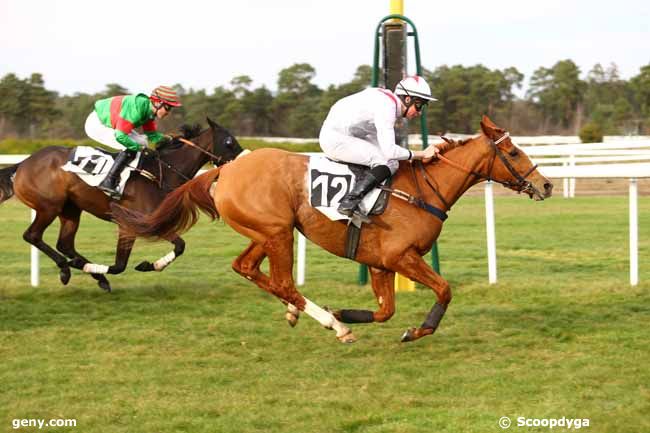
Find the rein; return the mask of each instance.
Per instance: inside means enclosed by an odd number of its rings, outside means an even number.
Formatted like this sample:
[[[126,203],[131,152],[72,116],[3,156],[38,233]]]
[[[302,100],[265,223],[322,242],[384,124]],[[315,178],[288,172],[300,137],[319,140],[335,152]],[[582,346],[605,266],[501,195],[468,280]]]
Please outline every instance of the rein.
[[[192,142],[186,139],[182,138],[179,137],[178,140],[187,145],[194,148],[207,155],[211,158],[211,162],[216,165],[216,163],[218,163],[222,161],[223,157],[215,155],[212,153],[198,146]]]
[[[168,190],[172,190],[173,188],[163,182],[162,178],[163,176],[162,165],[175,173],[187,182],[191,179],[159,156],[158,152],[148,151],[145,153],[151,155],[159,161],[159,167],[160,179],[158,179],[159,187],[164,184]],[[177,139],[181,142],[202,152],[210,157],[213,164],[220,162],[223,158],[203,149],[191,141],[184,138],[178,137]],[[143,170],[141,170],[141,174],[153,180],[154,180],[156,176]]]
[[[532,193],[536,191],[531,182],[525,179],[537,168],[537,163],[523,175],[519,174],[510,163],[497,145],[509,137],[509,133],[507,132],[496,141],[490,140],[490,145],[494,152],[489,165],[488,174],[486,175],[457,163],[440,154],[436,155],[438,159],[457,169],[481,179],[495,182],[524,193]],[[428,212],[439,218],[443,222],[448,218],[446,213],[451,207],[439,191],[439,189],[434,179],[430,178],[421,161],[416,161],[415,164],[411,161],[411,171],[417,192],[418,196],[413,196],[403,191],[381,186],[380,189],[390,193],[395,196]],[[418,165],[423,179],[431,191],[433,191],[446,210],[442,210],[424,201],[422,191],[419,184],[414,164]],[[498,156],[499,158],[510,173],[517,181],[517,183],[495,180],[491,177],[495,161]]]
[[[502,151],[498,148],[498,144],[505,140],[510,136],[509,132],[505,132],[500,138],[494,141],[490,139],[490,145],[494,152],[489,167],[487,176],[481,173],[467,168],[441,155],[436,156],[438,159],[464,172],[485,180],[498,183],[508,188],[517,190],[519,192],[530,193],[535,192],[535,188],[533,187],[531,182],[525,179],[537,169],[538,165],[534,165],[523,175],[517,172],[508,160]],[[499,181],[492,178],[492,173],[495,160],[498,157],[510,173],[517,181],[516,183],[505,181]],[[439,195],[435,189],[429,184],[432,189]],[[423,173],[426,171],[422,168]]]

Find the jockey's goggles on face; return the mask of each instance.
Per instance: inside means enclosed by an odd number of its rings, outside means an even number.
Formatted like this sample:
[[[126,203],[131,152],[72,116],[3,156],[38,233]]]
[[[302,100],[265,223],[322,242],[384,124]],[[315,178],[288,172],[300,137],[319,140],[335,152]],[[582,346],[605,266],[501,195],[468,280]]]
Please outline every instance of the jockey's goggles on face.
[[[165,103],[163,103],[162,106],[167,112],[170,112],[172,110],[173,106]]]
[[[420,99],[415,98],[413,102],[413,104],[418,112],[421,112],[423,108],[423,107],[427,105],[428,101]]]

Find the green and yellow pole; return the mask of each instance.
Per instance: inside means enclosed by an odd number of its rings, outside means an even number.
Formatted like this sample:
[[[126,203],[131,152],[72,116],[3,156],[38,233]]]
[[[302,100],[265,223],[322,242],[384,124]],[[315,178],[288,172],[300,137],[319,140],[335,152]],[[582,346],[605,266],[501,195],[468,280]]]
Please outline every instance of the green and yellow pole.
[[[403,0],[390,0],[390,14],[396,14],[403,15]]]
[[[379,61],[380,45],[379,40],[382,35],[380,30],[382,23],[388,20],[398,21],[402,21],[410,25],[412,29],[407,36],[413,36],[414,40],[416,72],[417,76],[423,74],[421,65],[418,34],[415,26],[412,21],[403,15],[403,0],[390,0],[390,8],[391,14],[383,18],[377,26],[374,36],[374,50],[371,86],[376,87],[379,85]],[[402,276],[396,274],[395,281],[395,286],[396,290],[414,290],[414,283]],[[426,108],[420,116],[420,122],[423,148],[428,147],[428,131],[426,121]],[[434,243],[431,252],[431,260],[433,269],[440,274],[439,253],[437,243]],[[358,284],[363,285],[368,282],[368,268],[364,265],[359,265]]]
[[[394,286],[396,291],[415,291],[415,285],[413,281],[404,276],[400,274],[396,273],[395,275]],[[390,0],[390,14],[392,15],[396,14],[400,15],[404,15],[404,4],[403,0]]]

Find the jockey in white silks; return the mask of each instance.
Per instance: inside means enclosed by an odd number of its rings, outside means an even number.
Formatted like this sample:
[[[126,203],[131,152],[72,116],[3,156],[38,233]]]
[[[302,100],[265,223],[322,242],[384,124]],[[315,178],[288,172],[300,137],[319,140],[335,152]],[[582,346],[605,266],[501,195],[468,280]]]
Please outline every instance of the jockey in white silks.
[[[351,191],[341,200],[338,212],[351,217],[357,209],[358,205],[366,194],[397,171],[400,160],[422,160],[427,163],[438,154],[438,149],[433,145],[422,151],[412,151],[396,144],[394,126],[398,117],[404,117],[410,120],[419,116],[424,106],[430,101],[437,101],[431,95],[430,87],[421,76],[409,76],[398,83],[394,92],[380,88],[369,88],[341,99],[332,106],[321,129],[319,138],[321,147],[326,156],[333,160],[363,165],[371,168],[369,174],[356,183]]]

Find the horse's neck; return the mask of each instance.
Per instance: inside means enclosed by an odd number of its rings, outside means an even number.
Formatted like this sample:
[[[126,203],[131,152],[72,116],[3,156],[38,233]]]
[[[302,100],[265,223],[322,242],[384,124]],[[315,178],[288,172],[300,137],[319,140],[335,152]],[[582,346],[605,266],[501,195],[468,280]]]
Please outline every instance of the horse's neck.
[[[194,177],[201,167],[207,162],[208,158],[204,153],[187,145],[185,145],[180,148],[161,156],[164,161],[173,167],[174,170],[167,168],[163,165],[163,170],[166,175],[177,179],[179,185],[185,181],[185,180],[174,171],[175,170],[181,173],[188,178]],[[195,144],[203,149],[204,146],[195,142]]]
[[[439,203],[440,200],[435,193],[431,191],[420,173],[418,182],[424,182],[424,187],[421,186],[424,195],[427,200],[431,200],[443,206],[447,205],[451,208],[463,194],[470,188],[483,180],[472,174],[467,171],[472,171],[480,173],[484,173],[485,155],[476,152],[469,143],[450,152],[444,155],[467,170],[452,166],[444,161],[438,161],[435,166],[429,165],[425,165],[426,174],[434,180],[440,194],[444,199],[446,203]]]

